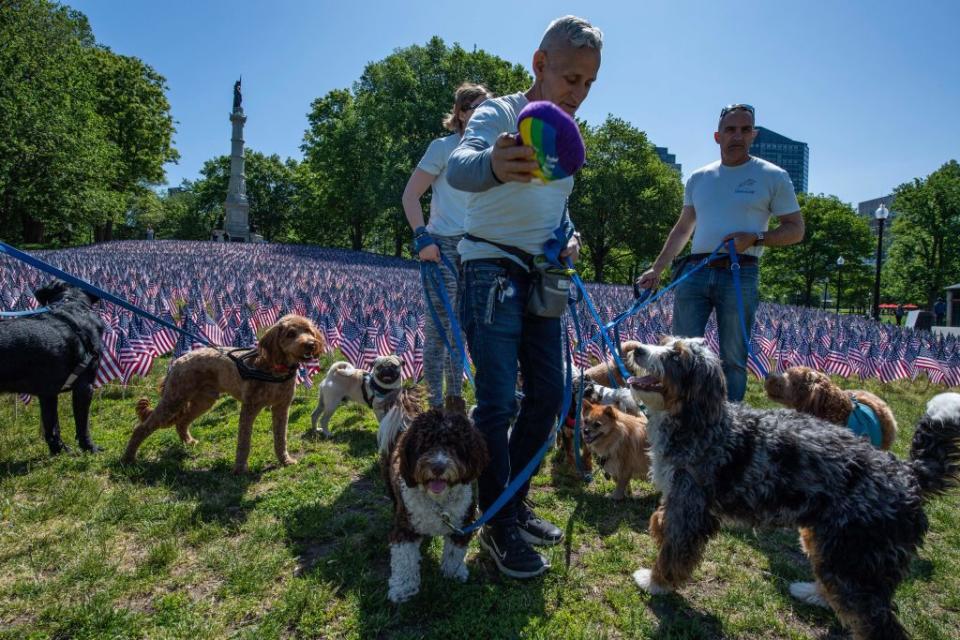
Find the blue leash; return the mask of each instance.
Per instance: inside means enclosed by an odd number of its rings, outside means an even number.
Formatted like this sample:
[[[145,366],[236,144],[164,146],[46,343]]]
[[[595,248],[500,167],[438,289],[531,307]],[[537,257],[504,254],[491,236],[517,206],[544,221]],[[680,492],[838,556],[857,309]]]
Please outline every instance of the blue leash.
[[[742,290],[740,278],[740,266],[734,240],[732,239],[728,241],[728,252],[730,256],[731,263],[730,267],[735,287],[737,300],[739,321],[743,338],[745,343],[748,363],[751,360],[761,373],[763,378],[767,377],[769,373],[765,364],[754,354],[750,344],[750,338],[749,333],[746,327],[745,316],[745,306],[743,300]]]
[[[55,276],[68,283],[84,290],[102,299],[117,305],[129,311],[186,336],[199,343],[212,346],[209,340],[194,335],[173,324],[138,307],[117,296],[30,255],[0,241],[0,253],[4,253],[39,270]]]
[[[542,446],[521,471],[508,485],[489,508],[474,522],[461,529],[453,524],[446,513],[440,515],[444,523],[458,534],[462,535],[471,533],[484,525],[514,496],[521,486],[529,480],[545,456],[551,445],[555,440],[563,423],[562,419],[558,419],[553,431],[545,440]],[[564,392],[561,407],[569,408],[572,394],[572,369],[568,367],[565,376]],[[569,358],[569,340],[564,332],[563,340]]]
[[[475,382],[469,366],[465,347],[462,338],[462,332],[453,310],[443,282],[439,266],[435,262],[420,262],[420,271],[421,279],[427,299],[427,305],[433,322],[449,353],[454,353],[453,347],[447,338],[446,331],[439,316],[434,308],[430,288],[431,284],[440,299],[449,320],[453,341],[456,345],[460,358],[460,367],[467,377],[470,383],[475,387]],[[441,255],[442,263],[456,276],[457,272],[446,256]]]
[[[50,307],[44,306],[32,310],[16,311],[0,311],[0,318],[13,318],[28,317],[45,313],[50,312]]]
[[[585,471],[581,455],[582,419],[582,407],[583,403],[585,375],[584,370],[580,368],[580,377],[574,421],[573,443],[575,463],[577,470],[585,482],[590,483],[593,479],[592,474]],[[569,306],[577,339],[577,351],[583,355],[584,350],[581,329],[576,316],[575,301],[570,300]],[[570,352],[569,340],[566,344],[567,352],[567,367],[568,375],[572,377],[572,360]],[[564,405],[565,409],[570,405]]]

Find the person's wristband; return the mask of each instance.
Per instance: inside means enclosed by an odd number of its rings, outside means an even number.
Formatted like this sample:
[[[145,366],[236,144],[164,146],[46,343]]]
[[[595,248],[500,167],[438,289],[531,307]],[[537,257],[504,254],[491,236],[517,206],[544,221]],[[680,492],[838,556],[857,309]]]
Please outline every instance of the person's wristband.
[[[425,230],[414,237],[414,241],[413,239],[414,252],[418,254],[423,249],[429,246],[437,244],[436,240],[428,233]]]

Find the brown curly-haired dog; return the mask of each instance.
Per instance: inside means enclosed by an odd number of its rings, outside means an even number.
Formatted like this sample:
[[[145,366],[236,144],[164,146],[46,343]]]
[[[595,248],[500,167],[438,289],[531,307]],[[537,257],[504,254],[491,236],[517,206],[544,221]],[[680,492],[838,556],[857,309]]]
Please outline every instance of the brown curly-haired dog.
[[[788,369],[783,373],[771,373],[765,383],[765,389],[769,398],[788,407],[838,425],[846,427],[854,406],[852,398],[873,410],[880,424],[881,430],[881,448],[885,450],[889,449],[896,437],[897,425],[895,417],[887,404],[879,397],[865,390],[844,390],[839,387],[825,374],[804,366],[796,366]]]
[[[395,603],[405,601],[417,593],[420,587],[420,545],[424,536],[444,536],[444,541],[440,570],[442,575],[463,582],[468,578],[468,571],[464,559],[472,533],[457,534],[445,522],[461,529],[473,522],[476,512],[476,499],[472,485],[489,461],[485,439],[466,417],[458,412],[445,413],[437,408],[416,416],[408,428],[387,445],[389,454],[381,456],[388,492],[394,503],[394,519],[389,535],[391,559],[391,574],[388,585],[388,598]]]
[[[259,341],[256,354],[249,363],[258,373],[285,379],[281,382],[242,377],[237,364],[228,354],[229,348],[206,348],[195,350],[175,360],[161,387],[161,397],[156,408],[151,411],[148,400],[142,397],[136,406],[140,422],[131,435],[122,462],[132,464],[142,441],[159,428],[175,424],[178,435],[185,444],[196,443],[188,428],[194,420],[211,408],[222,393],[228,393],[241,403],[238,440],[234,473],[246,472],[254,420],[263,408],[271,407],[275,454],[283,466],[297,462],[288,454],[286,447],[288,412],[295,390],[295,373],[301,361],[309,360],[321,351],[324,344],[323,337],[309,319],[293,314],[283,317],[266,331]]]

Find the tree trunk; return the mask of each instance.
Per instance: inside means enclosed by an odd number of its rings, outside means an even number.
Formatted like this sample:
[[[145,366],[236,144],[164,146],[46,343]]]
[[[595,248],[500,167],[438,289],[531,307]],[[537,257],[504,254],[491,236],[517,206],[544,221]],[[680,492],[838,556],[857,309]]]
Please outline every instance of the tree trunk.
[[[594,278],[597,283],[605,283],[604,274],[605,259],[607,252],[605,249],[601,248],[596,250],[592,254],[592,262],[594,270]]]
[[[29,216],[25,216],[23,222],[23,242],[29,244],[42,244],[44,240],[44,223]]]
[[[352,250],[357,251],[362,250],[363,239],[362,226],[362,222],[356,221],[353,226],[351,237]]]

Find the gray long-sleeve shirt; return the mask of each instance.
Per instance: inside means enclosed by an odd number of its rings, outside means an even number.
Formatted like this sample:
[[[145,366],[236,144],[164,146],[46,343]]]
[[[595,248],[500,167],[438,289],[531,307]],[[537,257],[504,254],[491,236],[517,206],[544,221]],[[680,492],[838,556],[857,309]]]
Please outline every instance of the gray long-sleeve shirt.
[[[566,212],[566,203],[574,184],[572,177],[545,183],[536,180],[529,183],[509,182],[501,185],[493,175],[490,158],[493,146],[501,133],[516,133],[517,117],[528,101],[522,92],[485,101],[476,109],[459,144],[448,160],[447,181],[453,187],[470,193],[464,225],[468,234],[520,249],[532,255],[542,254],[544,242],[554,237],[554,231],[560,227],[573,231]],[[457,247],[463,261],[506,257],[519,261],[516,257],[489,244],[463,239]]]

